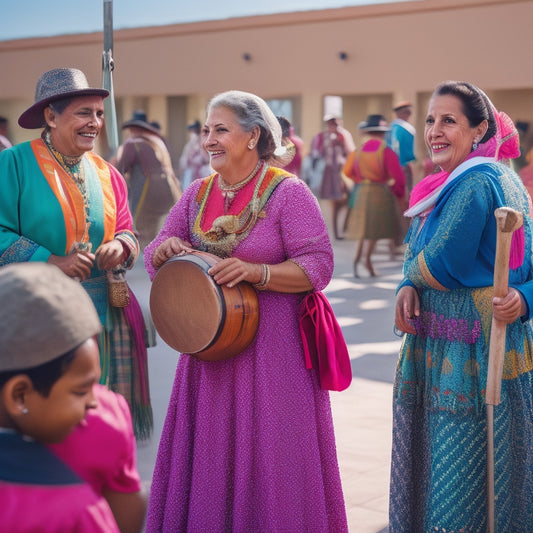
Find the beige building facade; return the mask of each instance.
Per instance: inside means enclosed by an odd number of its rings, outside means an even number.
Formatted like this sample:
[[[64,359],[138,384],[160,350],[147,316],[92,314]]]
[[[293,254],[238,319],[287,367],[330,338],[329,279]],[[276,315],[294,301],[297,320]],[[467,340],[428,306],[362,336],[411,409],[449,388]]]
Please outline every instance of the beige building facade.
[[[431,91],[438,82],[447,79],[460,79],[473,82],[483,88],[498,108],[505,110],[513,119],[533,123],[533,70],[531,66],[531,24],[533,20],[533,0],[414,0],[407,2],[382,4],[131,29],[116,30],[114,36],[114,90],[119,125],[130,118],[135,109],[145,109],[150,120],[159,121],[169,142],[175,164],[187,139],[186,124],[196,119],[204,120],[206,102],[218,92],[234,88],[253,92],[272,102],[275,110],[287,114],[308,148],[312,138],[322,127],[325,97],[329,95],[340,97],[345,127],[351,131],[357,144],[361,141],[356,125],[371,113],[381,113],[391,120],[393,103],[404,99],[414,103],[413,121],[417,129],[417,156],[421,161],[425,154],[422,138],[425,111]],[[34,138],[38,132],[20,129],[16,122],[19,114],[32,103],[36,82],[41,73],[53,67],[70,66],[84,70],[93,86],[101,85],[102,32],[6,41],[0,42],[0,114],[10,118],[10,137],[15,143]]]

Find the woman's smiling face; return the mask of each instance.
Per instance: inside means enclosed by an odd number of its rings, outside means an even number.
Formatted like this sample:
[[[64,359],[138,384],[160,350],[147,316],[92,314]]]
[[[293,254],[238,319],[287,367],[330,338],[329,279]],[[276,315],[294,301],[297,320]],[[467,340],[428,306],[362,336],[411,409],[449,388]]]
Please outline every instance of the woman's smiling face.
[[[479,143],[487,127],[486,120],[477,126],[472,127],[463,111],[463,103],[458,97],[451,95],[436,95],[431,98],[426,119],[424,138],[433,162],[449,173],[465,160],[472,150],[473,142]]]
[[[45,117],[50,130],[53,147],[64,155],[73,156],[81,156],[86,152],[94,149],[94,143],[104,124],[104,113],[103,96],[83,96],[74,98],[61,114],[54,111],[53,104],[45,110]]]
[[[257,136],[255,131],[245,132],[241,127],[234,112],[227,107],[219,106],[211,109],[202,131],[202,140],[205,150],[209,153],[211,167],[224,178],[239,177],[243,179],[249,171],[250,166],[254,167],[258,157],[256,150],[251,150],[248,145]]]

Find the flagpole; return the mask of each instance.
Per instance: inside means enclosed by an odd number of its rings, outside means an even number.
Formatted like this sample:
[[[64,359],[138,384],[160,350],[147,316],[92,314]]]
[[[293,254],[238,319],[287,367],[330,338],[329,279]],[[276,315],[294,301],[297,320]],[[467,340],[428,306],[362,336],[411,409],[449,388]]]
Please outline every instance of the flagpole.
[[[108,90],[110,94],[104,101],[105,124],[109,150],[109,157],[113,156],[117,151],[119,144],[118,130],[113,85],[113,72],[114,68],[113,49],[113,4],[112,0],[103,0],[103,17],[104,21],[103,42],[103,59],[102,63],[103,81],[102,80],[103,88]]]

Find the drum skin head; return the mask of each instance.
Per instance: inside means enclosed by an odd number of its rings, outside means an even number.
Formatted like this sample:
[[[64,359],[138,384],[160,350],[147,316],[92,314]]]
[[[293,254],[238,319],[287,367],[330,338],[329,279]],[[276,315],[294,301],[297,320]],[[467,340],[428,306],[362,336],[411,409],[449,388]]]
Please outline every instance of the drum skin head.
[[[206,271],[220,259],[204,252],[193,253],[175,256],[162,265],[153,280],[150,295],[150,310],[155,327],[162,339],[170,346],[179,352],[189,354],[208,361],[225,359],[231,357],[244,350],[253,340],[257,331],[259,316],[257,294],[250,284],[243,282],[232,288],[218,285]]]

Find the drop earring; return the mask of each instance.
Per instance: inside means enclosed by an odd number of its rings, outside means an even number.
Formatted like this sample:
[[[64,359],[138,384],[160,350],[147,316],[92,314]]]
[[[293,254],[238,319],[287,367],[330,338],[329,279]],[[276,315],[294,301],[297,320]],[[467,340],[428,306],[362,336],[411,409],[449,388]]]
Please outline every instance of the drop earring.
[[[474,140],[473,144],[472,145],[472,151],[474,151],[478,149],[478,144],[477,140]]]

